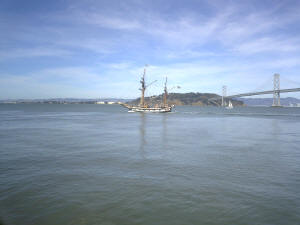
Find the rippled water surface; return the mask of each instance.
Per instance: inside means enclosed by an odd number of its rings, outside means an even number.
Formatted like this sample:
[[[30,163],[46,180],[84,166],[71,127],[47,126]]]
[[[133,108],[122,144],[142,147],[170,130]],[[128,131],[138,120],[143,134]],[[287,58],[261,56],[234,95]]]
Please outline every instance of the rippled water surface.
[[[0,217],[3,224],[76,224],[133,225],[137,224],[158,225],[220,224],[225,225],[241,224],[246,225],[300,224],[300,108],[235,108],[231,110],[212,107],[177,107],[173,113],[164,114],[138,113],[129,113],[119,106],[99,105],[53,105],[31,104],[6,105],[2,104],[0,108]]]

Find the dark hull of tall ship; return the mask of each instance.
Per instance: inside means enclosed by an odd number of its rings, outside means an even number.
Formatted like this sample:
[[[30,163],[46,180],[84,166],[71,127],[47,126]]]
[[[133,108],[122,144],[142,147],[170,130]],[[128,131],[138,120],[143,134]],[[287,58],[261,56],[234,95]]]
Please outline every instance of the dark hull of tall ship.
[[[172,106],[160,107],[144,107],[136,106],[132,106],[125,104],[120,104],[123,106],[128,109],[129,109],[129,112],[147,112],[162,113],[171,112],[173,107]]]

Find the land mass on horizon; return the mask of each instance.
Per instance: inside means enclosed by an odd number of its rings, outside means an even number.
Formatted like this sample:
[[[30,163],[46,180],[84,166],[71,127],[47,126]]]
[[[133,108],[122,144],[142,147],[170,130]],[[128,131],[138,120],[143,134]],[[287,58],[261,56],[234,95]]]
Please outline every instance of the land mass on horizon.
[[[3,103],[11,103],[15,104],[24,103],[29,103],[52,104],[91,104],[104,103],[104,104],[113,102],[116,103],[120,102],[127,103],[135,105],[139,103],[140,98],[133,99],[111,98],[48,98],[42,99],[10,99],[0,100],[0,104]],[[208,106],[218,106],[222,101],[209,101],[208,99],[221,96],[211,93],[195,93],[191,92],[189,93],[169,93],[168,99],[168,103],[179,106],[182,105]],[[237,98],[231,100],[234,106],[271,106],[272,104],[273,98]],[[285,98],[281,98],[281,104],[284,106],[298,106],[300,103],[300,99],[289,97]],[[145,99],[147,103],[154,104],[159,104],[162,100],[162,95],[157,95],[153,96],[147,97]]]
[[[219,95],[211,93],[197,93],[191,92],[189,93],[169,93],[168,96],[168,104],[171,105],[179,106],[184,105],[205,106],[220,106],[221,104],[221,100],[217,100],[213,101],[209,99],[220,97]],[[163,97],[162,93],[161,95],[157,95],[148,97],[145,98],[145,102],[150,105],[154,105],[159,104],[162,102]],[[244,105],[243,101],[239,100],[229,99],[231,100],[233,105],[236,106],[242,106]],[[140,101],[140,97],[136,99],[128,102],[128,104],[138,105]],[[225,100],[228,102],[229,98]]]

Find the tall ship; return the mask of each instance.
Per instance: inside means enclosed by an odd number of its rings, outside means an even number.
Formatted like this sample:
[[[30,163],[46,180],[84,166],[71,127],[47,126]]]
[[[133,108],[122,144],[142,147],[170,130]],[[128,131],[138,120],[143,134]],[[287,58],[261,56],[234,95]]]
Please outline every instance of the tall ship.
[[[131,112],[156,112],[160,113],[171,112],[174,105],[169,106],[167,100],[168,93],[167,84],[167,79],[166,77],[164,88],[163,101],[161,105],[157,105],[153,107],[154,106],[149,106],[145,101],[145,92],[148,86],[149,87],[152,83],[156,82],[155,81],[151,83],[148,85],[146,85],[145,78],[146,72],[146,68],[144,68],[144,72],[142,76],[140,81],[141,85],[141,87],[139,90],[141,91],[141,95],[140,102],[138,106],[132,106],[124,103],[122,104],[121,105],[127,108]]]

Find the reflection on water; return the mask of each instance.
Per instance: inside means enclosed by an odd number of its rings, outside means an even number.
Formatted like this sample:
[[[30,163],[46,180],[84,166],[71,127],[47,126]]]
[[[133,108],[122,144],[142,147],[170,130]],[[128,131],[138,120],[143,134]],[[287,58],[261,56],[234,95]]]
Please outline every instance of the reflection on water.
[[[167,144],[168,140],[167,139],[167,117],[168,115],[164,113],[162,116],[162,139],[163,147],[165,148]]]
[[[162,116],[162,130],[161,134],[163,135],[161,135],[162,141],[161,139],[162,143],[162,153],[165,159],[166,152],[168,147],[168,137],[167,133],[168,134],[167,130],[168,130],[167,124],[167,120],[168,114],[164,113]]]
[[[153,148],[157,148],[159,150],[160,154],[164,155],[166,152],[168,148],[168,117],[169,115],[165,113],[159,114],[155,114],[139,113],[138,117],[139,117],[140,122],[139,127],[139,150],[143,158],[145,158],[147,153],[147,149],[149,150]],[[152,150],[147,154],[151,154]],[[153,135],[157,137],[155,139]],[[151,140],[148,139],[150,138]]]
[[[146,144],[147,144],[145,136],[145,132],[146,120],[146,114],[144,113],[139,113],[140,119],[140,125],[139,129],[140,133],[140,152],[142,156],[142,158],[145,158],[145,151],[144,149]]]

